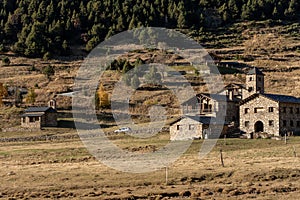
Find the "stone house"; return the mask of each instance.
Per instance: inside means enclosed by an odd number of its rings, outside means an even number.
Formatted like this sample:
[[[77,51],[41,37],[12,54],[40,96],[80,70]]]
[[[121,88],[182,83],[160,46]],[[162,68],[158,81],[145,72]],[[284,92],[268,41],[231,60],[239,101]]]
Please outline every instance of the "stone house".
[[[222,132],[222,134],[226,133],[226,129],[227,127],[226,125],[224,129],[224,123],[217,123],[215,119],[216,118],[211,117],[201,116],[186,116],[184,117],[179,119],[170,124],[170,140],[174,141],[177,140],[201,139],[214,138],[215,138],[214,132]]]
[[[21,115],[21,126],[25,128],[36,129],[40,129],[44,127],[56,127],[57,125],[57,112],[54,106],[52,107],[30,107],[25,110],[23,115]],[[48,102],[52,105],[55,105],[55,102],[53,101]]]
[[[240,103],[240,128],[241,132],[250,133],[254,134],[255,133],[264,132],[272,135],[278,136],[282,136],[287,133],[291,132],[296,133],[300,133],[300,98],[285,95],[269,94],[264,94],[264,74],[256,68],[252,69],[254,70],[250,70],[246,77],[246,90],[243,91],[243,99]]]
[[[230,95],[218,94],[213,94],[201,93],[196,95],[196,99],[195,97],[190,99],[182,104],[183,112],[184,114],[193,115],[191,114],[198,115],[212,117],[216,117],[218,116],[223,117],[226,123],[228,123],[235,122],[237,125],[239,122],[239,118],[238,120],[239,112],[239,104],[238,104],[240,100],[235,97],[231,96],[233,98],[230,98]]]
[[[263,132],[277,136],[282,136],[286,133],[291,132],[296,133],[300,133],[300,99],[295,97],[283,95],[267,94],[257,93],[241,101],[240,106],[240,130],[247,133],[252,133]]]

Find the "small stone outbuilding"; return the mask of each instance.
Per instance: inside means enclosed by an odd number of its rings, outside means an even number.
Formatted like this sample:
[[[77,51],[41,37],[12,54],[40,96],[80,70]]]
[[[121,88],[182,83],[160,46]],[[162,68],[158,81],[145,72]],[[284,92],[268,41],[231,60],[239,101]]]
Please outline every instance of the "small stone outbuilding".
[[[224,123],[219,123],[215,122],[216,118],[211,117],[199,116],[186,116],[182,118],[181,118],[170,124],[170,140],[175,141],[182,140],[199,139],[218,138],[219,134],[216,134],[222,130],[222,134],[226,133],[227,125],[224,125]],[[214,132],[215,129],[216,133],[212,133]]]
[[[30,107],[26,109],[23,115],[21,115],[21,126],[25,128],[36,129],[40,129],[44,127],[56,127],[57,125],[57,110],[51,107]]]

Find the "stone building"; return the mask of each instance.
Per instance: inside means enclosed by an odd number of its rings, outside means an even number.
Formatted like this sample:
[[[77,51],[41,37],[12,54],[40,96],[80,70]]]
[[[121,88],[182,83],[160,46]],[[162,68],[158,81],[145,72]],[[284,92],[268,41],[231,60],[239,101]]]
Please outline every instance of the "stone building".
[[[243,94],[243,99],[240,103],[240,129],[242,132],[255,134],[254,133],[264,132],[273,135],[278,136],[293,132],[294,133],[300,133],[300,99],[295,97],[285,95],[269,94],[264,93],[264,74],[255,68],[249,72],[246,77],[247,81],[246,82],[247,91],[246,89]]]
[[[170,125],[170,140],[174,141],[177,140],[202,139],[213,138],[220,136],[215,134],[224,134],[226,133],[227,125],[224,126],[224,123],[217,123],[216,118],[203,116],[186,116],[184,117],[179,119],[174,122]]]
[[[213,94],[201,93],[196,95],[196,98],[193,98],[187,101],[182,104],[183,112],[184,114],[189,115],[193,115],[191,114],[210,117],[219,117],[224,118],[225,122],[228,123],[235,122],[237,125],[239,122],[239,103],[240,99],[238,99],[232,95],[217,94]]]
[[[25,110],[23,115],[21,115],[21,126],[25,128],[36,129],[40,129],[44,127],[56,127],[57,125],[57,112],[55,108],[55,100],[54,102],[53,100],[48,103],[53,107],[30,107]]]

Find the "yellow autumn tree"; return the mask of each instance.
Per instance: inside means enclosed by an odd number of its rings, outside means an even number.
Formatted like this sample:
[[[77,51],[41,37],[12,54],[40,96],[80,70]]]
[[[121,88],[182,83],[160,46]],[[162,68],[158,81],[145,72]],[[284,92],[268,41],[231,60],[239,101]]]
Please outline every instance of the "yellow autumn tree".
[[[0,107],[4,106],[3,105],[3,97],[7,96],[8,94],[6,89],[3,85],[3,83],[0,83]]]
[[[97,91],[96,101],[98,104],[97,108],[98,107],[102,107],[100,108],[107,107],[110,105],[109,99],[109,96],[107,92],[106,92],[104,87],[102,83],[101,82]]]
[[[30,89],[27,95],[26,96],[26,103],[29,104],[34,104],[36,100],[37,95],[34,90],[35,89]]]

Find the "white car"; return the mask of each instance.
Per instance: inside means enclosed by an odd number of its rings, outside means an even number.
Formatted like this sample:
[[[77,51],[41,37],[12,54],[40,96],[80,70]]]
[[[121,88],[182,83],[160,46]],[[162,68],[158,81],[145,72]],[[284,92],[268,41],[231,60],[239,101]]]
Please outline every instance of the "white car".
[[[128,132],[132,130],[128,127],[122,127],[122,128],[115,130],[114,133]]]

